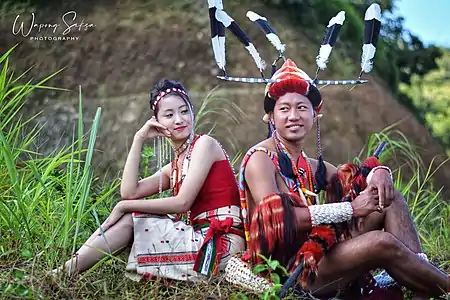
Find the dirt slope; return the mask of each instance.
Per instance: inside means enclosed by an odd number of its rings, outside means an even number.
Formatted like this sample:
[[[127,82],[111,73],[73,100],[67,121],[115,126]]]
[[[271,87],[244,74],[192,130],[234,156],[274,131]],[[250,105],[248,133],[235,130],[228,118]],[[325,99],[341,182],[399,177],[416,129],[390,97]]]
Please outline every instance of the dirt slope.
[[[63,67],[67,68],[52,83],[58,86],[72,89],[70,93],[37,94],[28,106],[29,112],[44,109],[44,113],[39,120],[48,123],[45,130],[50,140],[46,147],[51,150],[55,145],[70,142],[69,136],[77,116],[77,87],[82,85],[87,123],[91,120],[98,106],[102,106],[102,116],[96,161],[103,169],[108,168],[115,172],[122,168],[132,135],[149,116],[148,92],[157,79],[165,76],[180,80],[188,87],[198,104],[211,89],[220,83],[218,94],[239,105],[249,119],[244,124],[244,131],[230,121],[221,121],[217,134],[222,141],[230,135],[224,128],[234,132],[239,148],[244,150],[265,137],[267,127],[260,121],[263,113],[262,102],[263,86],[248,86],[220,82],[213,77],[218,73],[212,57],[209,35],[209,22],[204,1],[192,2],[178,1],[173,4],[161,0],[145,2],[136,0],[121,1],[101,1],[91,6],[86,0],[36,11],[40,22],[61,23],[61,15],[72,9],[77,12],[77,21],[83,20],[96,25],[90,30],[70,33],[80,39],[72,41],[34,41],[12,34],[11,28],[15,15],[13,11],[0,18],[0,48],[2,52],[17,42],[22,42],[13,56],[13,65],[19,70],[24,70],[32,64],[36,65],[30,76],[41,77]],[[412,143],[422,148],[421,153],[426,164],[437,155],[441,162],[445,157],[444,151],[423,126],[418,123],[407,110],[395,101],[389,91],[376,78],[370,78],[372,83],[355,88],[351,93],[346,88],[330,87],[323,89],[325,103],[322,122],[322,139],[325,158],[335,164],[343,163],[357,155],[371,133],[376,132],[398,121],[404,120],[398,127]],[[317,43],[311,43],[280,14],[269,11],[259,2],[239,7],[231,1],[224,1],[227,9],[244,28],[267,61],[273,60],[274,52],[259,30],[245,19],[246,9],[252,9],[271,18],[271,23],[277,28],[282,39],[288,42],[288,55],[310,75],[315,71],[314,61]],[[227,49],[229,74],[258,76],[248,52],[228,34]],[[324,77],[331,78],[349,77],[354,65],[336,55]],[[447,185],[450,178],[450,165],[446,164],[435,176],[438,186]],[[308,141],[307,149],[311,156],[315,155],[314,133]],[[230,144],[224,143],[230,150]]]

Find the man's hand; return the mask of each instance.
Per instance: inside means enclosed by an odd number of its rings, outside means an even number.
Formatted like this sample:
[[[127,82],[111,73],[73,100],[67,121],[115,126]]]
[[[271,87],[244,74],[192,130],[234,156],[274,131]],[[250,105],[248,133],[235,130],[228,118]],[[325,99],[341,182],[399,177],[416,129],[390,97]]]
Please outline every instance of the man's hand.
[[[369,184],[375,186],[378,191],[379,203],[380,208],[382,209],[390,206],[394,198],[394,190],[393,183],[390,172],[385,169],[378,169],[374,171],[373,175],[368,183]]]
[[[379,203],[379,198],[378,193],[375,186],[369,185],[365,190],[360,193],[360,195],[355,198],[351,203],[353,210],[353,215],[356,217],[365,217],[372,213],[376,211],[380,212]]]

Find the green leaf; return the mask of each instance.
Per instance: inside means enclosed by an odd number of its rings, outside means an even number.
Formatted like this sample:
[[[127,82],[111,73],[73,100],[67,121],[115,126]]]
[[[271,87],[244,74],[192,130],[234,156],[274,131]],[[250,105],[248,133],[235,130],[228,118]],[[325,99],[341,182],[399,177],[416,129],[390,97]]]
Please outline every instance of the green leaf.
[[[28,259],[32,258],[33,255],[31,251],[27,249],[23,249],[21,252],[21,254],[24,258]]]
[[[248,300],[248,298],[245,294],[241,293],[234,293],[236,294],[232,294],[230,298],[233,300]]]
[[[272,273],[271,276],[271,278],[274,284],[276,285],[280,284],[280,276],[278,274],[274,273]]]
[[[15,279],[23,279],[25,278],[24,271],[16,269],[13,271],[13,275]]]
[[[274,261],[269,261],[268,264],[272,270],[276,270],[278,266],[279,268],[280,264],[277,260],[272,260]]]
[[[259,264],[255,266],[253,270],[253,273],[258,274],[267,270],[268,270],[268,266],[267,265]]]

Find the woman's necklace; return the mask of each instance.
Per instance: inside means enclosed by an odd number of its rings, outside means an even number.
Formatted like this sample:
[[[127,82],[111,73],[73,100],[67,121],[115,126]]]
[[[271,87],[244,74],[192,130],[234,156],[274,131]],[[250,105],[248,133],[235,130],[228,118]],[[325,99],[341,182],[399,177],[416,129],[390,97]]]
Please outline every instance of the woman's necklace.
[[[183,142],[181,146],[177,148],[173,147],[174,152],[177,158],[178,157],[189,147],[189,146],[193,139],[193,134],[189,134],[191,135]]]
[[[179,192],[182,183],[186,175],[189,166],[190,158],[194,143],[198,136],[192,133],[187,140],[178,149],[184,148],[184,150],[178,152],[179,154],[176,153],[176,157],[174,163],[174,167],[173,186],[172,190],[175,197]],[[185,217],[185,221],[188,225],[190,222],[190,217],[191,211],[189,210],[184,214],[177,214],[178,218]],[[185,152],[187,150],[186,154],[182,160],[180,166],[178,166],[179,159],[181,154]]]

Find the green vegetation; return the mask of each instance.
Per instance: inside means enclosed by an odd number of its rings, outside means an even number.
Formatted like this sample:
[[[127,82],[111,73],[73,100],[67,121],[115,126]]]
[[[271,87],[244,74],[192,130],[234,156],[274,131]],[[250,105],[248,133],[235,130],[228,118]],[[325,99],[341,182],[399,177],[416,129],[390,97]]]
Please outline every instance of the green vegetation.
[[[440,139],[449,152],[450,150],[450,51],[446,50],[441,58],[437,60],[439,68],[430,72],[424,76],[414,75],[411,79],[411,85],[401,84],[400,90],[411,99],[414,106],[420,114],[433,134]]]
[[[0,233],[2,237],[0,244],[0,297],[5,298],[24,297],[32,299],[53,298],[161,298],[194,297],[199,298],[216,297],[241,299],[258,295],[248,295],[224,282],[222,278],[213,280],[207,285],[195,286],[183,283],[176,283],[170,286],[157,282],[146,285],[134,283],[126,279],[123,274],[126,258],[108,256],[83,275],[72,278],[50,276],[48,272],[63,263],[99,225],[106,217],[117,200],[118,179],[111,182],[100,182],[90,164],[94,151],[101,110],[98,109],[92,127],[86,131],[82,123],[83,103],[80,88],[78,124],[74,124],[73,144],[44,157],[38,153],[28,150],[39,134],[39,128],[28,128],[29,121],[22,118],[21,111],[30,92],[36,89],[53,89],[43,84],[56,73],[36,83],[21,83],[23,75],[15,76],[9,68],[9,51],[1,56],[0,93],[0,142],[1,147],[0,170]],[[372,136],[365,149],[361,153],[361,159],[373,151],[380,140],[389,140],[389,150],[381,159],[404,157],[408,163],[395,171],[396,185],[408,201],[426,251],[437,265],[448,271],[450,267],[450,230],[447,222],[450,216],[450,206],[444,202],[429,180],[435,170],[424,168],[414,150],[399,132],[387,131]],[[402,181],[402,173],[405,168],[415,168],[414,176],[408,181]],[[202,116],[206,118],[215,111],[204,108]],[[274,290],[260,297],[267,298]],[[267,264],[273,269],[274,261]]]
[[[62,90],[45,86],[57,78],[57,72],[39,81],[28,81],[29,73],[16,75],[9,60],[11,50],[0,55],[0,298],[54,299],[59,298],[118,298],[122,299],[159,298],[171,299],[188,298],[215,298],[228,299],[263,298],[269,295],[247,295],[218,278],[203,286],[178,283],[168,286],[161,282],[138,284],[123,277],[126,255],[107,257],[83,275],[72,278],[49,276],[48,272],[65,261],[98,226],[106,217],[118,199],[119,178],[110,181],[100,178],[90,164],[95,152],[98,127],[101,122],[101,108],[97,110],[91,128],[85,128],[83,121],[83,99],[80,87],[79,96],[78,123],[73,124],[72,144],[45,156],[34,150],[43,125],[31,126],[35,116],[26,119],[22,115],[27,99],[38,91],[44,92]],[[409,108],[422,123],[426,125],[450,152],[450,51],[426,46],[403,27],[402,19],[389,16],[396,3],[392,0],[379,1],[386,17],[376,56],[375,73],[384,80],[399,101]],[[450,273],[450,205],[445,202],[440,189],[434,186],[431,179],[437,167],[424,166],[414,148],[394,126],[380,133],[372,135],[356,160],[364,159],[383,140],[389,141],[389,147],[381,159],[393,161],[398,167],[394,172],[396,186],[407,199],[425,250],[435,264]],[[364,11],[372,1],[320,0],[262,0],[264,4],[283,14],[310,39],[318,42],[329,19],[340,10],[346,10],[346,21],[337,46],[329,68],[343,70],[347,74],[356,74],[362,41]],[[238,107],[229,102],[219,108],[214,91],[202,101],[196,125],[201,132],[214,132],[218,115],[226,117],[239,124],[242,116]],[[0,6],[0,21],[9,12],[28,12],[37,7],[56,5],[56,1],[24,1],[4,1]],[[142,177],[152,173],[154,148],[146,147],[142,155]],[[221,140],[226,148],[236,150],[232,133],[227,140]],[[232,158],[235,166],[239,164],[241,155]],[[403,176],[412,169],[413,176]]]

